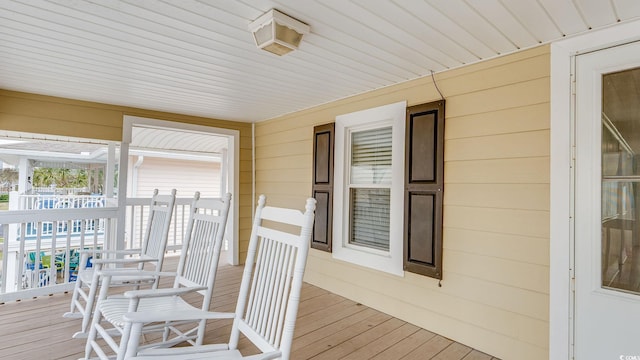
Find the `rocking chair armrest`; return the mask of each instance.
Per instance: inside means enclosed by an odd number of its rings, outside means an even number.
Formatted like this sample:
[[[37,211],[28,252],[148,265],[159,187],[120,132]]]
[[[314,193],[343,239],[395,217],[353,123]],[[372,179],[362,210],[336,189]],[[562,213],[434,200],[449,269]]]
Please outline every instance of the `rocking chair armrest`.
[[[81,249],[77,251],[81,254],[91,254],[95,253],[106,254],[115,254],[132,255],[139,254],[141,253],[141,249],[136,249],[118,250],[96,249],[98,250],[92,249]]]
[[[122,268],[120,269],[107,269],[98,271],[97,274],[102,277],[111,276],[111,277],[120,276],[126,276],[146,278],[150,276],[174,276],[177,274],[174,272],[148,271],[132,269],[130,268]]]
[[[124,293],[124,297],[129,298],[148,298],[163,297],[184,295],[185,294],[198,291],[205,290],[208,288],[200,285],[200,287],[194,287],[172,288],[153,289],[135,290],[131,290]]]
[[[93,259],[90,261],[94,264],[132,264],[146,262],[156,262],[159,260],[155,258],[126,258],[124,259]]]
[[[133,323],[148,323],[155,322],[178,321],[182,320],[185,321],[189,321],[217,319],[232,319],[235,317],[235,313],[218,312],[212,312],[200,310],[182,310],[184,311],[162,312],[151,311],[131,312],[127,313],[122,317],[125,321]]]

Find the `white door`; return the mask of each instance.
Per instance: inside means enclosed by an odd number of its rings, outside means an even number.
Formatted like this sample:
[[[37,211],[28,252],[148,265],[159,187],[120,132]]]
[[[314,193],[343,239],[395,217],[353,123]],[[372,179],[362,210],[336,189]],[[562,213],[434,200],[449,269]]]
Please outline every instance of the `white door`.
[[[632,43],[582,55],[576,56],[575,179],[575,287],[574,350],[576,360],[640,359],[640,43]]]

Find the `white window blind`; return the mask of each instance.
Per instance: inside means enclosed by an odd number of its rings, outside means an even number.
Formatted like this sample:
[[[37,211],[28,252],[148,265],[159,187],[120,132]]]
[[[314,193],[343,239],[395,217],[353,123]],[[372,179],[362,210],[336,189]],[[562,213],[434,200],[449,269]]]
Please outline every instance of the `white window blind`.
[[[351,184],[390,184],[391,179],[392,139],[392,127],[386,127],[371,130],[352,132],[351,149]]]
[[[390,203],[391,168],[392,160],[392,126],[351,133],[351,176],[349,196],[350,206],[350,222],[349,243],[356,245],[387,251],[389,251]]]

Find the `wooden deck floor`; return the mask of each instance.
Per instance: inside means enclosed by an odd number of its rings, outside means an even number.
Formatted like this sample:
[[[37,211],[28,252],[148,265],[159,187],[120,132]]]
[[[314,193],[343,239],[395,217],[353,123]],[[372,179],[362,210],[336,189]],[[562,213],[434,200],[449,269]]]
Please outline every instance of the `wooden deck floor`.
[[[322,360],[350,359],[355,360],[373,359],[380,360],[386,359],[487,360],[497,360],[490,356],[408,323],[305,283],[302,294],[292,351],[292,359],[299,360],[307,359]],[[79,329],[79,320],[62,318],[62,314],[68,310],[71,294],[57,294],[0,305],[0,359],[12,360],[31,359],[45,360],[62,359],[77,359],[84,356],[84,340],[72,339],[71,335]],[[243,267],[221,266],[212,303],[215,311],[233,311]],[[230,323],[221,321],[208,324],[205,343],[226,342],[230,329]],[[167,267],[175,266],[176,260],[167,260]],[[249,348],[249,344],[241,342],[241,349]]]

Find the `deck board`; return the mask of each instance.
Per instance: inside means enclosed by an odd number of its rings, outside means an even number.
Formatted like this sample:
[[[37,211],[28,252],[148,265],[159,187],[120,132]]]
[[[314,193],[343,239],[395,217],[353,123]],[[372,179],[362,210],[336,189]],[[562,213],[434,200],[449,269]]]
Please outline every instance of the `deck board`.
[[[292,351],[292,359],[334,360],[338,359],[365,360],[371,359],[380,360],[426,360],[430,359],[449,360],[499,360],[488,355],[398,319],[319,288],[305,283],[301,295],[301,300]],[[70,338],[79,329],[80,320],[62,318],[62,314],[68,310],[71,293],[65,293],[8,303],[0,305],[0,359],[23,360],[32,359],[55,360],[77,359],[83,357],[85,340]],[[220,266],[212,301],[212,310],[229,312],[234,310],[243,267]],[[205,343],[227,342],[232,323],[227,320],[217,320],[208,322]],[[242,352],[253,353],[257,350],[244,338],[239,343]],[[170,257],[165,263],[166,269],[177,266],[177,257]],[[167,279],[162,281],[161,287],[171,286],[171,281]],[[152,341],[155,336],[149,335],[147,340]]]

